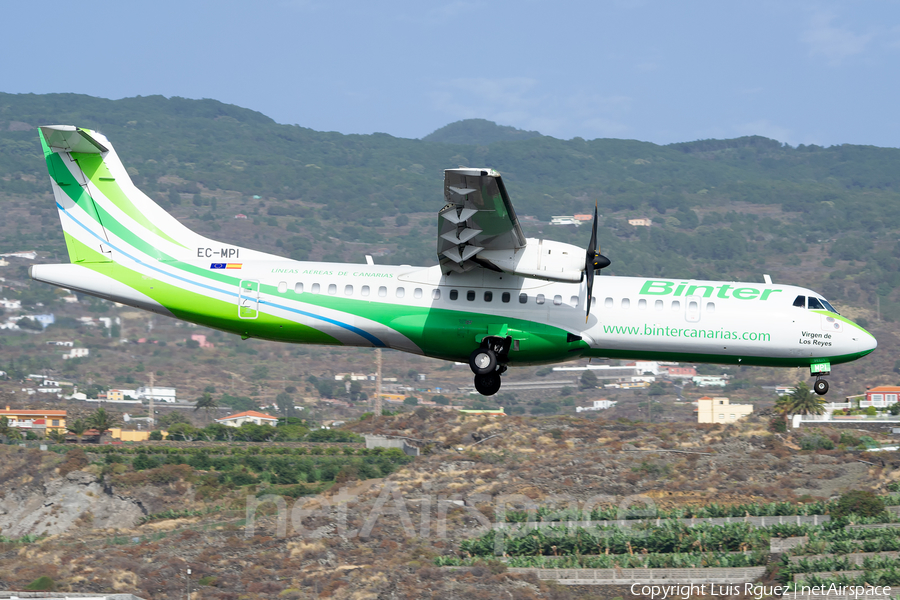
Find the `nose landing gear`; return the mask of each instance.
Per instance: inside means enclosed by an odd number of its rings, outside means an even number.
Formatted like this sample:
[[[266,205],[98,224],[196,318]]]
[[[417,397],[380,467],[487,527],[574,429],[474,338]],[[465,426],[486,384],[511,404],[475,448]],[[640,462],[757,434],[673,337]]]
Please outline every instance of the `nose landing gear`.
[[[829,384],[826,380],[821,378],[817,378],[813,386],[813,390],[816,394],[820,395],[824,395],[828,392],[829,388]]]
[[[481,394],[487,396],[496,394],[502,385],[500,375],[507,370],[508,355],[512,341],[512,337],[485,337],[480,346],[471,353],[469,359],[469,365],[475,375],[474,384],[477,391]]]
[[[819,395],[825,395],[829,389],[829,384],[823,377],[830,374],[830,363],[826,362],[821,362],[810,365],[810,375],[815,376],[816,379],[813,385],[813,391]]]

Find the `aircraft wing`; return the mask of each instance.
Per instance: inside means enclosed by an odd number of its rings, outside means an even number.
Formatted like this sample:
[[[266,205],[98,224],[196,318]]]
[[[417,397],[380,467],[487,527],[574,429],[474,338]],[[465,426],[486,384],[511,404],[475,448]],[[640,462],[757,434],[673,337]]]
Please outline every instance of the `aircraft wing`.
[[[526,246],[526,239],[499,173],[491,169],[478,169],[460,168],[444,170],[444,196],[447,203],[439,212],[439,234],[437,246],[437,253],[444,272],[464,272],[479,266],[501,270],[479,255],[483,253],[489,254],[493,251],[507,251],[515,253]]]

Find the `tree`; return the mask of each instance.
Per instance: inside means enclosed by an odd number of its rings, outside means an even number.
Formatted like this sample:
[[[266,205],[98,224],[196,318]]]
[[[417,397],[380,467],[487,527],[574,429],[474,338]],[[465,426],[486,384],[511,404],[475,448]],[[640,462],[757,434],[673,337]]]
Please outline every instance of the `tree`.
[[[168,428],[180,423],[190,423],[189,419],[181,412],[175,410],[154,420],[154,423],[161,428]]]
[[[4,437],[8,437],[9,433],[13,429],[9,423],[9,419],[5,416],[0,417],[0,436]]]
[[[838,501],[836,506],[831,512],[832,518],[838,518],[854,514],[862,516],[876,516],[884,512],[885,508],[883,500],[873,492],[860,490],[853,490],[842,495]]]
[[[294,411],[294,402],[292,396],[285,391],[278,394],[275,399],[275,403],[284,416],[288,417],[292,415]]]
[[[218,401],[214,398],[210,392],[204,392],[200,398],[197,398],[194,409],[195,412],[201,409],[204,409],[208,418],[215,411],[218,409]]]
[[[579,385],[581,389],[592,389],[597,387],[598,381],[596,375],[590,370],[585,370],[581,376]]]
[[[76,443],[81,443],[81,439],[83,434],[88,428],[87,423],[83,419],[79,418],[72,421],[67,424],[67,430],[76,436]]]
[[[91,414],[87,420],[87,424],[92,428],[97,430],[99,436],[101,436],[110,429],[116,426],[117,422],[114,416],[110,414],[103,407],[99,407],[95,412]]]
[[[198,429],[187,423],[179,423],[168,429],[169,438],[175,440],[179,439],[190,442],[194,440],[200,433]]]
[[[432,397],[431,401],[439,405],[450,405],[450,399],[442,395],[437,395]]]
[[[804,382],[799,382],[793,392],[787,397],[790,410],[790,414],[808,415],[809,414],[819,415],[825,412],[824,406],[825,402],[824,398],[811,391],[808,385]]]
[[[418,399],[414,397],[410,396],[409,396],[405,398],[404,397],[403,404],[405,405],[414,406],[418,405]]]
[[[65,443],[66,438],[65,433],[57,429],[54,429],[49,432],[47,436],[49,440],[55,443],[61,444]]]

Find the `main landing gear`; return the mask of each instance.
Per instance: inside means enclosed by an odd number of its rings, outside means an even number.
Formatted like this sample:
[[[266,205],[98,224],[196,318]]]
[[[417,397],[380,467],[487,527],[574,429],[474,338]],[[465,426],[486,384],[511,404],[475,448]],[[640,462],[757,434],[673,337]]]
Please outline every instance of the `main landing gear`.
[[[508,355],[512,341],[511,337],[485,337],[480,347],[475,349],[470,355],[469,360],[470,367],[475,375],[474,384],[477,391],[481,394],[487,396],[496,394],[501,386],[501,374],[507,370]]]

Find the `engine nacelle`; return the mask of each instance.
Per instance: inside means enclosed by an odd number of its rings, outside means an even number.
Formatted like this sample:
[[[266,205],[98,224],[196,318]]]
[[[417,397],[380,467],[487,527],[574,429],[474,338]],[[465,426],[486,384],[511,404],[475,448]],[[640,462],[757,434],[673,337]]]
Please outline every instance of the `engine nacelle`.
[[[583,278],[585,261],[585,250],[573,245],[550,240],[528,238],[525,247],[515,250],[511,249],[497,250],[483,250],[478,253],[478,259],[490,263],[506,273],[557,282],[579,282]]]

